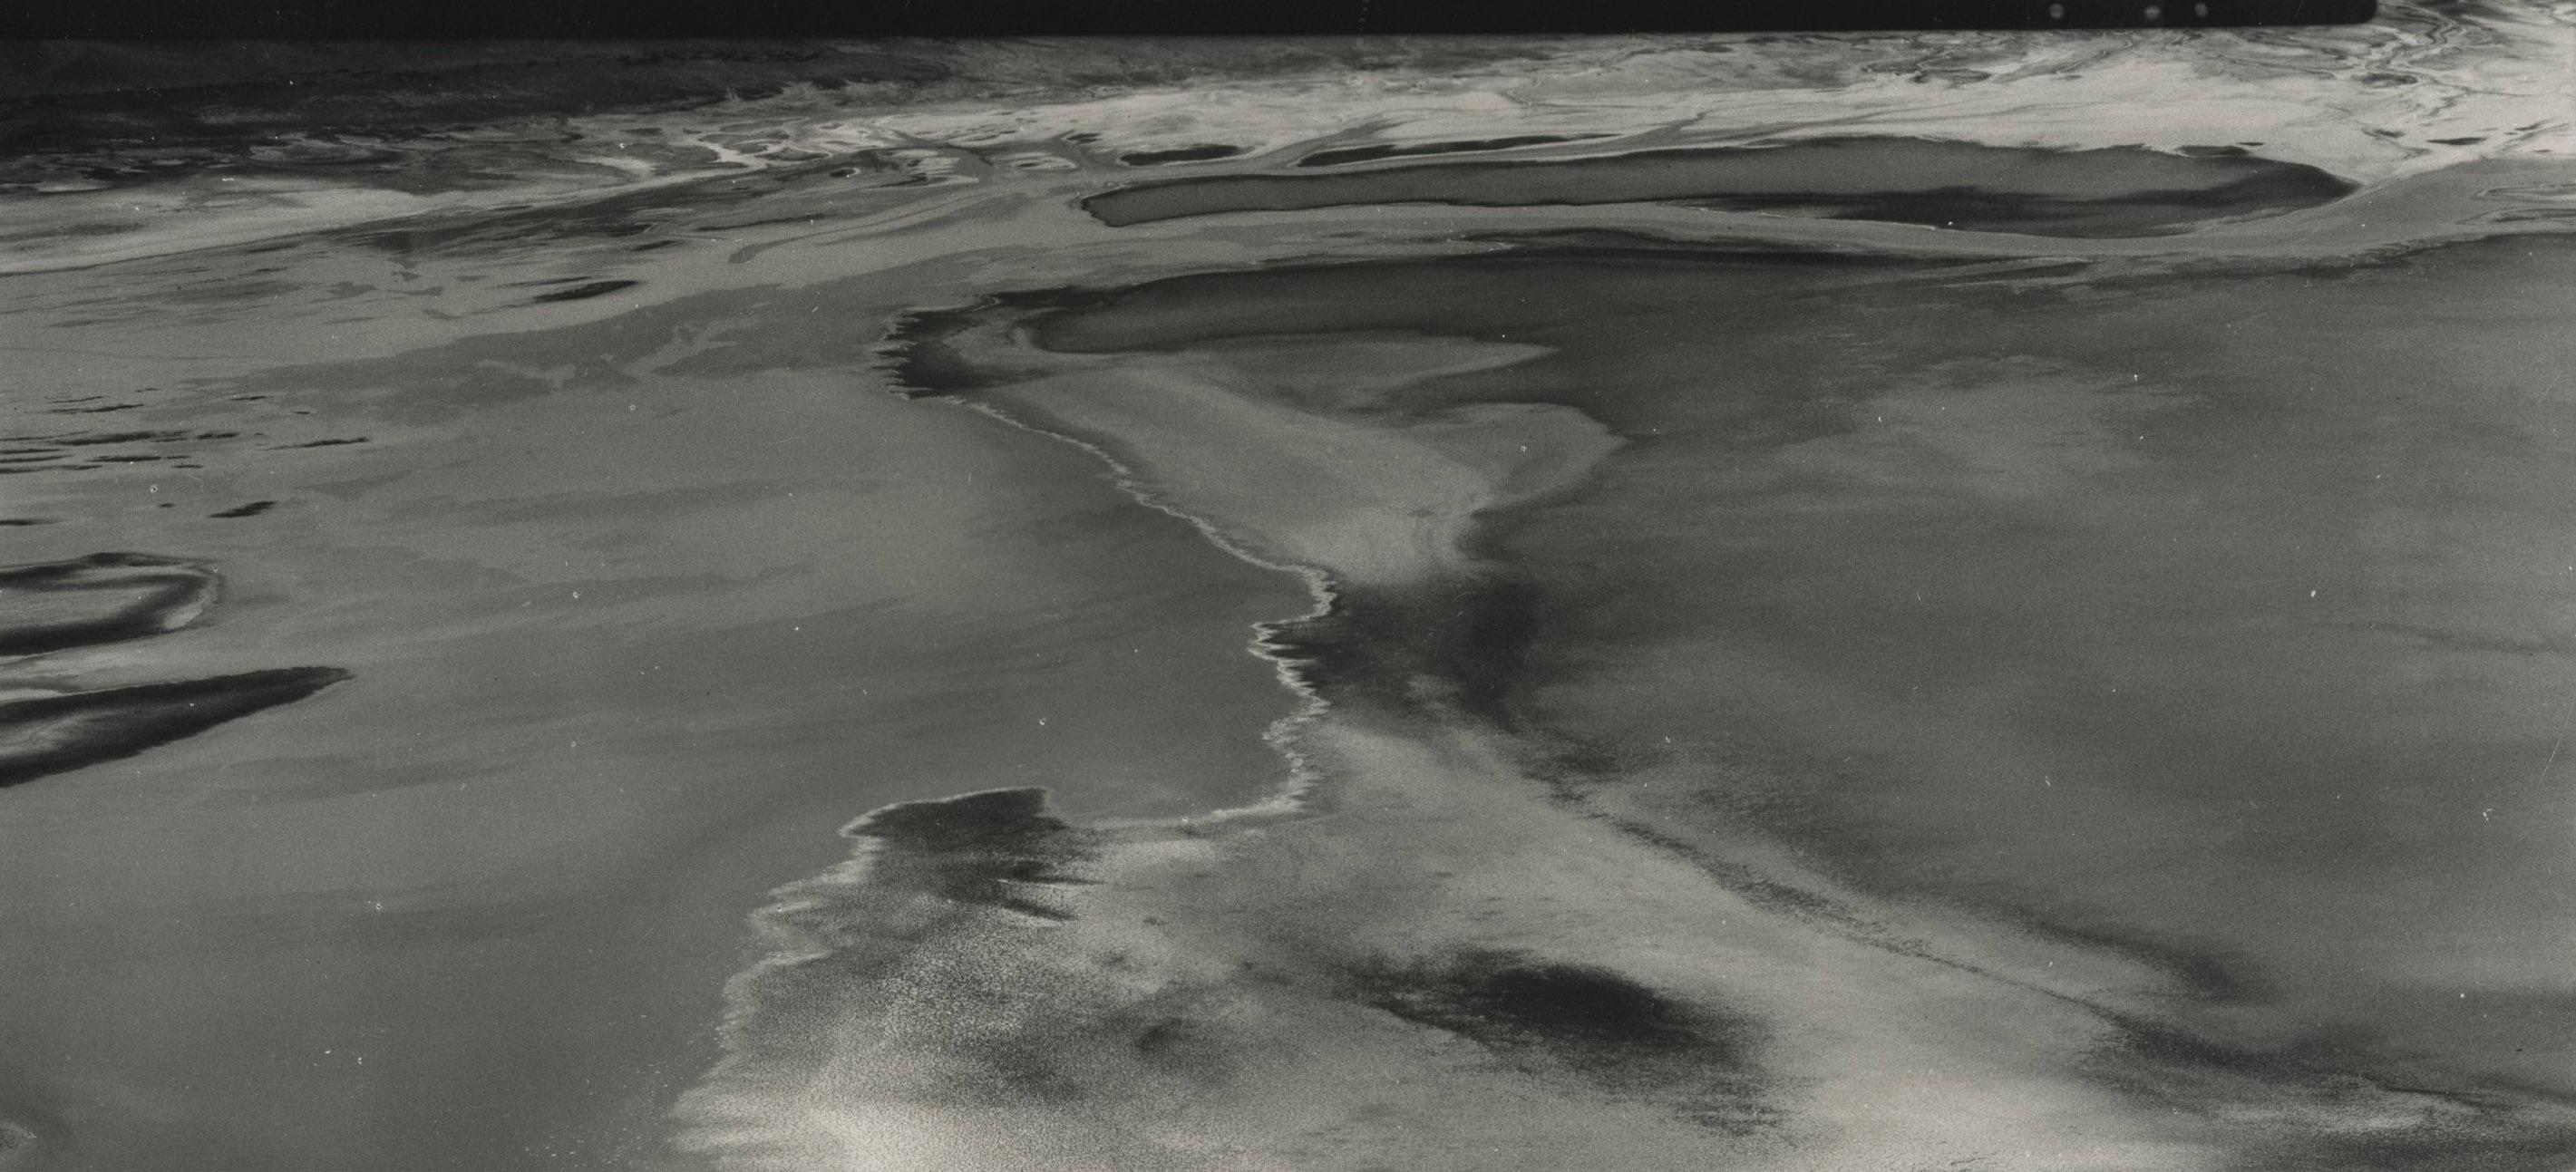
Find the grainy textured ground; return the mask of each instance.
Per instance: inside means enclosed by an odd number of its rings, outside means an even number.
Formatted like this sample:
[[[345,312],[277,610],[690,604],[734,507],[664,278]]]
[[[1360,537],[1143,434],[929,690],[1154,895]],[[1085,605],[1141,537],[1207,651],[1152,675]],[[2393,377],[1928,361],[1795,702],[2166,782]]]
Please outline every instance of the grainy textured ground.
[[[0,1167],[56,1169],[1809,1167],[2561,1169],[2571,1160],[2565,924],[2568,551],[2569,28],[2556,9],[2445,5],[2327,31],[1469,42],[258,49],[12,48],[0,436],[0,640],[0,891]],[[1621,203],[1563,202],[1566,177],[1638,178]],[[1083,206],[1164,200],[1118,227]],[[1326,187],[1334,199],[1187,200]]]

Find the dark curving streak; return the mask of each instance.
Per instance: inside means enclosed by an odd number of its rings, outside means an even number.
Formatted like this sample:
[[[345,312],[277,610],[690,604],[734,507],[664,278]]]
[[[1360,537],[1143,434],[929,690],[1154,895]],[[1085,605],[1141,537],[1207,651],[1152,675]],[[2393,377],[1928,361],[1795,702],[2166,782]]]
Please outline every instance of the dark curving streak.
[[[248,672],[191,681],[159,683],[40,697],[0,704],[0,787],[14,786],[51,774],[130,756],[267,708],[303,699],[352,675],[339,668],[302,667]]]
[[[589,282],[536,295],[530,299],[531,303],[565,302],[592,298],[615,292],[638,285],[638,280],[612,279]]]
[[[109,552],[74,560],[0,567],[0,596],[9,600],[5,618],[0,618],[0,655],[27,655],[161,634],[187,627],[213,602],[219,590],[219,576],[201,563],[142,554]]]
[[[1439,162],[1328,174],[1237,174],[1137,184],[1090,196],[1079,206],[1105,224],[1121,227],[1198,215],[1410,203],[1505,207],[1655,202],[2071,237],[2166,235],[2214,218],[2288,211],[2330,202],[2352,192],[2354,185],[2314,167],[2249,156],[2182,155],[2133,146],[2063,151],[1905,138],[1855,137],[1800,141],[1777,146],[1672,148],[1575,159]]]
[[[1394,158],[1506,150],[1520,147],[1590,140],[1608,136],[1595,134],[1527,134],[1475,140],[1456,140],[1414,143],[1385,143],[1326,149],[1301,157],[1294,165],[1301,168],[1332,166]]]
[[[1129,152],[1118,157],[1120,163],[1132,166],[1147,166],[1174,163],[1208,161],[1230,157],[1243,153],[1244,147],[1224,144],[1202,144],[1178,148]]]

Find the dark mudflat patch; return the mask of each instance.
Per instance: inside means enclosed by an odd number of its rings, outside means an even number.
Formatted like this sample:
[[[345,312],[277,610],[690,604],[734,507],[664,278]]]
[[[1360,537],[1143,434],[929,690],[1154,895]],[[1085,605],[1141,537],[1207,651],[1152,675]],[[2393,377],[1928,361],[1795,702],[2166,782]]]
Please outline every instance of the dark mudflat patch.
[[[51,774],[131,756],[264,709],[304,698],[351,676],[342,669],[307,667],[248,672],[205,679],[71,693],[0,703],[0,787],[13,786]]]
[[[2116,237],[2172,233],[2209,219],[2286,211],[2331,202],[2354,186],[2317,168],[2249,156],[2181,155],[2134,147],[2059,151],[1904,138],[1841,138],[1759,147],[1676,148],[1581,159],[1441,162],[1326,175],[1230,175],[1142,184],[1091,196],[1081,206],[1104,224],[1127,226],[1195,215],[1412,203],[1505,207],[1649,202],[2072,237]]]
[[[1131,152],[1119,156],[1119,162],[1132,166],[1143,166],[1216,160],[1242,154],[1243,147],[1224,144],[1199,144],[1185,147]]]
[[[1472,140],[1453,140],[1433,142],[1373,144],[1321,150],[1300,158],[1295,165],[1302,168],[1334,166],[1394,158],[1498,151],[1523,147],[1596,139],[1605,136],[1580,134],[1572,135],[1532,134]]]
[[[1668,1050],[1694,1045],[1699,1039],[1682,1008],[1668,998],[1613,971],[1593,966],[1540,960],[1508,952],[1473,950],[1439,959],[1363,970],[1355,977],[1355,990],[1370,1004],[1409,1019],[1493,1042],[1623,1050]]]
[[[641,283],[635,280],[613,279],[588,282],[536,295],[530,299],[532,303],[566,302],[593,298],[636,286]]]
[[[1517,726],[1511,704],[1540,615],[1540,598],[1524,584],[1504,577],[1443,577],[1407,587],[1346,587],[1331,613],[1285,626],[1273,638],[1278,649],[1301,664],[1301,676],[1336,701],[1404,712],[1427,702],[1511,729]]]
[[[948,799],[905,803],[874,810],[844,832],[879,846],[872,877],[880,884],[965,905],[997,907],[1047,919],[1066,919],[1068,914],[1037,897],[1044,887],[1085,882],[1067,869],[1087,855],[1075,831],[1047,811],[1045,790],[1022,788],[975,793]]]
[[[1710,1006],[1683,1001],[1606,967],[1546,959],[1508,950],[1468,949],[1426,959],[1370,962],[1350,970],[1343,995],[1409,1021],[1447,1031],[1480,1044],[1503,1061],[1539,1077],[1570,1074],[1619,1095],[1666,1103],[1716,1130],[1739,1133],[1758,1129],[1773,1118],[1752,1065],[1759,1029],[1747,1019]]]
[[[960,335],[996,320],[996,315],[1010,315],[1050,309],[1082,309],[1099,304],[1105,295],[1073,289],[1053,289],[991,295],[972,305],[957,308],[913,310],[895,318],[887,342],[877,351],[886,361],[886,373],[900,393],[913,398],[963,394],[1016,382],[1014,374],[984,370],[958,353],[949,343]]]
[[[199,563],[132,553],[100,553],[76,560],[0,567],[0,655],[26,655],[144,637],[180,629],[200,616],[216,597],[220,578],[209,568]]]
[[[278,503],[273,500],[261,500],[247,503],[243,505],[209,514],[210,518],[223,519],[245,518],[258,515],[274,507]]]

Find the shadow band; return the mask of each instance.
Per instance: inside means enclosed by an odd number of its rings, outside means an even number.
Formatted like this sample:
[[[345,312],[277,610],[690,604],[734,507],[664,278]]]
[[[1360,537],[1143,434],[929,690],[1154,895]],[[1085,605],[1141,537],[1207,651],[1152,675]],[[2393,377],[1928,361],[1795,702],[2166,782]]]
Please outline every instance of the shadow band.
[[[351,676],[337,668],[302,667],[247,672],[190,681],[155,683],[50,696],[0,703],[0,787],[14,786],[51,774],[133,755],[187,737],[260,710],[302,699]]]

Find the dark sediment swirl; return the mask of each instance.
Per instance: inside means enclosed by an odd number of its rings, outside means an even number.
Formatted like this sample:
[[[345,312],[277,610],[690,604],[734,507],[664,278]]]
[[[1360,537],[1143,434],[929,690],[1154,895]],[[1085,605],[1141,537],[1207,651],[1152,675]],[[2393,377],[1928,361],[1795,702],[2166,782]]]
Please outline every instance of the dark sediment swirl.
[[[130,756],[273,706],[300,700],[351,676],[337,668],[303,667],[248,672],[189,681],[156,683],[0,702],[0,787],[13,786],[51,774]]]
[[[78,559],[0,568],[0,598],[7,602],[0,621],[0,655],[25,655],[150,636],[181,629],[198,619],[218,595],[219,579],[211,569],[197,562],[132,553],[101,553]]]
[[[1303,210],[1369,204],[1424,203],[1503,207],[1653,202],[2074,237],[2164,235],[2216,218],[2294,210],[2339,199],[2354,186],[2317,168],[2254,157],[2190,156],[2129,147],[2060,151],[1902,138],[1840,138],[1765,147],[1676,148],[1581,159],[1436,163],[1324,175],[1229,175],[1130,186],[1091,197],[1082,206],[1105,224],[1123,226],[1222,212]]]

